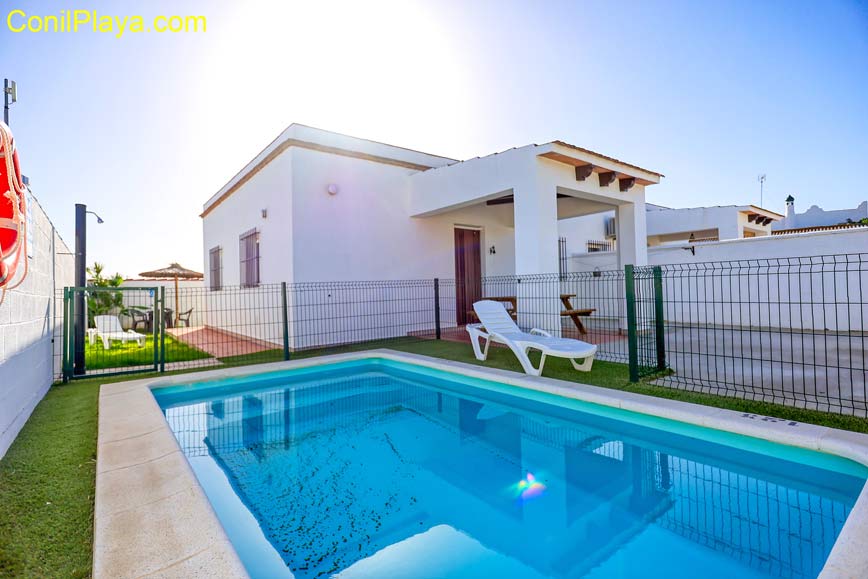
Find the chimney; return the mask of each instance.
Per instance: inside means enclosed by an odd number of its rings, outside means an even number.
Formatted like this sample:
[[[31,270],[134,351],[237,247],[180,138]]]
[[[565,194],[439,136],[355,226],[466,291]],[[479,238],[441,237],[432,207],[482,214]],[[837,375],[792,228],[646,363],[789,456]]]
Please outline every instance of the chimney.
[[[786,217],[785,221],[786,221],[788,225],[792,227],[794,225],[790,222],[795,216],[794,203],[794,199],[792,195],[789,195],[786,199]]]

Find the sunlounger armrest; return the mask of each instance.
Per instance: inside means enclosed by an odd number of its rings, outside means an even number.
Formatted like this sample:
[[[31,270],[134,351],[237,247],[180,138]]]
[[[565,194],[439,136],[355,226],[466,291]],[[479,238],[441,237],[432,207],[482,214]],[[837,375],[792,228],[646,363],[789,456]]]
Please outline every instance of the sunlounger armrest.
[[[546,337],[553,337],[552,334],[544,330],[537,328],[532,328],[529,333],[531,334],[538,335]]]

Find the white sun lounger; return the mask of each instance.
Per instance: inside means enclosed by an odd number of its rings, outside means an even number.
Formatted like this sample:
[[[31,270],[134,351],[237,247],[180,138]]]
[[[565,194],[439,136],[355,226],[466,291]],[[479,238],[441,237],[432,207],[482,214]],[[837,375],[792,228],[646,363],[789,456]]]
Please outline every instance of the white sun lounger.
[[[568,358],[577,371],[590,371],[597,348],[597,346],[579,340],[553,337],[549,332],[535,328],[525,333],[517,326],[501,302],[483,300],[473,304],[474,310],[481,324],[467,324],[466,329],[469,334],[475,355],[478,360],[486,360],[490,343],[495,342],[507,345],[518,359],[526,373],[535,376],[541,375],[547,356]],[[539,350],[541,355],[539,367],[535,369],[528,356],[528,352],[533,349]],[[481,348],[480,339],[485,340]]]
[[[111,341],[118,340],[124,343],[131,341],[136,341],[139,347],[144,347],[146,336],[131,330],[124,331],[117,315],[96,315],[94,319],[96,327],[95,335],[102,340],[104,349],[107,350],[111,348]]]

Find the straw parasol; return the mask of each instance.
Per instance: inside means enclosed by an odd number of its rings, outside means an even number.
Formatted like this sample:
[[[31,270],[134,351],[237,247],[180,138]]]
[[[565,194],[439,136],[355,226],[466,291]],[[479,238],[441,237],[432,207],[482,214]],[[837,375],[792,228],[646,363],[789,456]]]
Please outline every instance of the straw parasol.
[[[145,278],[169,279],[174,278],[175,296],[174,326],[178,326],[179,302],[178,279],[204,279],[204,274],[185,268],[177,263],[171,263],[169,267],[141,273],[139,275]]]

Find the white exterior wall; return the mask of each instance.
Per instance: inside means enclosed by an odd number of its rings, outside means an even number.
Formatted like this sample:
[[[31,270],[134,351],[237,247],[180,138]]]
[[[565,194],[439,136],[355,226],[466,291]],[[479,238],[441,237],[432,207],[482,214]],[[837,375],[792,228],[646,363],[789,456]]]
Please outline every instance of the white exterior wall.
[[[210,288],[210,268],[209,251],[218,245],[222,250],[222,287],[232,288],[206,293],[202,307],[205,325],[277,343],[282,343],[282,330],[274,324],[279,318],[277,311],[281,304],[279,290],[269,285],[293,280],[292,186],[293,174],[293,149],[289,149],[270,162],[236,191],[217,206],[203,219],[204,287]],[[240,250],[239,239],[242,234],[254,228],[259,231],[260,249],[260,279],[261,287],[240,289]],[[262,218],[262,209],[266,209],[266,217]]]
[[[481,261],[483,276],[513,275],[515,260],[514,247],[513,210],[511,205],[487,206],[479,204],[423,218],[411,216],[408,177],[415,171],[406,168],[300,148],[293,150],[293,233],[296,243],[293,259],[293,281],[297,283],[443,279],[443,296],[452,295],[450,281],[455,275],[454,252],[454,228],[460,227],[481,229]],[[289,292],[291,348],[303,348],[354,341],[385,338],[433,328],[433,291],[432,286],[383,284],[335,285],[322,290],[306,289]],[[445,306],[441,323],[446,327],[455,324],[453,309]],[[328,184],[338,185],[338,193],[334,196],[327,193]],[[492,245],[497,251],[492,255],[488,250]]]
[[[222,284],[227,287],[240,285],[239,237],[244,233],[255,228],[260,232],[260,283],[271,283],[292,280],[292,260],[293,238],[291,225],[293,217],[292,212],[293,148],[281,154],[209,213],[203,220],[204,252],[205,286],[210,288],[210,272],[209,251],[216,246],[222,247]],[[267,209],[267,218],[262,218],[262,209]]]
[[[392,316],[384,309],[375,318],[353,320],[346,312],[364,302],[387,304],[409,290],[369,286],[365,289],[331,286],[327,292],[292,291],[292,284],[311,282],[336,282],[454,278],[454,227],[480,228],[483,276],[514,274],[515,255],[512,205],[478,205],[423,218],[410,217],[409,176],[413,169],[298,147],[287,149],[204,218],[205,288],[210,287],[208,251],[219,244],[223,251],[223,285],[234,287],[217,292],[206,291],[205,324],[279,344],[283,338],[279,324],[280,288],[274,285],[284,281],[291,285],[288,300],[293,348],[305,348],[332,343],[387,337],[384,332],[392,328],[425,327],[424,315],[417,313],[412,321],[404,314]],[[238,235],[254,227],[260,231],[260,288],[237,289],[240,278]],[[341,330],[330,330],[325,343],[323,319],[341,319]],[[450,312],[444,312],[444,327],[455,321]],[[336,196],[326,192],[329,184],[339,187]],[[261,208],[267,208],[267,219],[261,218]],[[495,255],[487,250],[494,245]]]
[[[615,217],[615,210],[597,214],[589,215],[558,221],[558,235],[566,238],[567,251],[568,255],[587,252],[587,241],[607,241],[605,224],[607,219]]]
[[[59,358],[62,329],[62,315],[55,316],[55,308],[62,309],[62,299],[56,300],[56,290],[73,284],[74,259],[41,207],[31,195],[31,219],[30,226],[32,230],[28,277],[21,286],[7,293],[4,303],[0,307],[0,458],[4,455],[38,403],[46,393],[59,370]]]
[[[689,323],[719,322],[723,320],[727,325],[766,326],[809,330],[852,331],[866,331],[864,308],[851,293],[859,291],[864,299],[868,286],[868,268],[851,267],[848,273],[843,265],[834,270],[830,264],[823,273],[820,267],[787,268],[761,267],[759,260],[833,255],[868,251],[868,230],[838,230],[648,248],[649,265],[702,264],[723,261],[753,260],[758,265],[737,270],[704,271],[678,275],[671,279],[664,277],[664,303],[680,302],[678,307],[667,308],[667,321]],[[616,252],[574,254],[570,260],[570,271],[580,272],[613,270],[620,269]],[[727,277],[740,272],[738,281]],[[695,255],[683,248],[693,246]],[[726,307],[731,302],[742,305]]]
[[[293,157],[292,229],[297,244],[294,250],[291,282],[454,278],[454,228],[458,225],[482,229],[482,266],[484,275],[511,275],[514,270],[512,205],[493,206],[475,205],[423,218],[411,216],[408,177],[416,171],[411,169],[311,150],[296,148],[291,150]],[[336,184],[339,190],[335,196],[327,193],[328,184]],[[490,255],[486,249],[494,244],[498,253]]]

